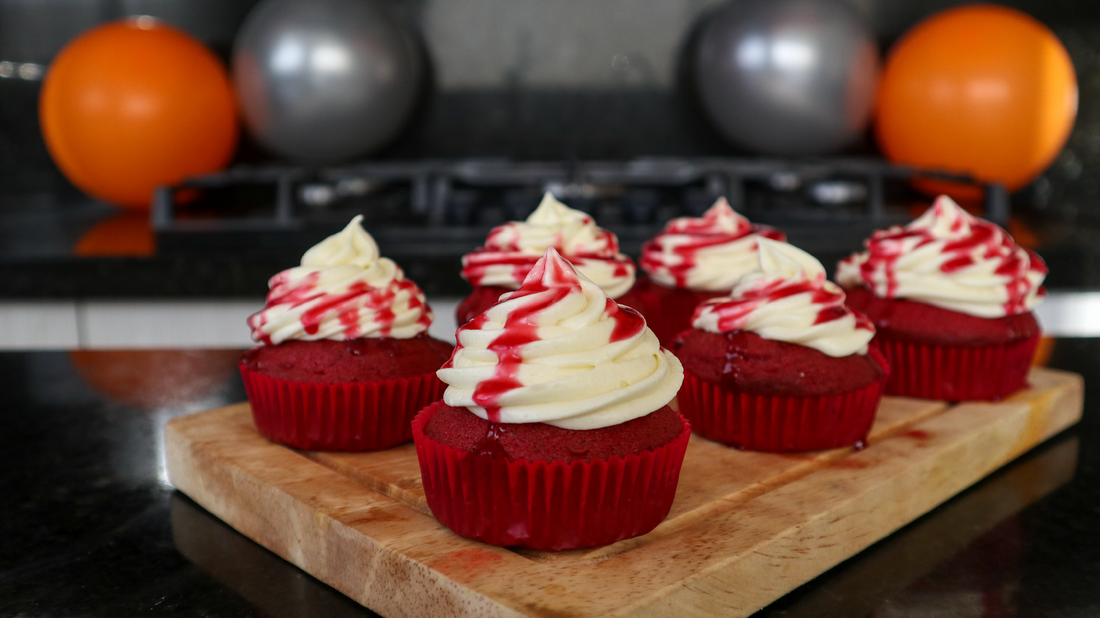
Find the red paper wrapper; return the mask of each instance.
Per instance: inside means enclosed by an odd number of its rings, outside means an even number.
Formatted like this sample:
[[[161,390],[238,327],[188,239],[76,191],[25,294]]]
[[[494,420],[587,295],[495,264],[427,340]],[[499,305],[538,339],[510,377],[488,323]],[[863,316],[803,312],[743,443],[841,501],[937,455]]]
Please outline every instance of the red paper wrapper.
[[[483,454],[473,454],[441,443],[424,435],[423,427],[439,408],[439,403],[426,407],[413,421],[412,429],[427,502],[434,516],[456,534],[499,546],[522,546],[539,550],[562,550],[605,545],[647,533],[665,519],[671,507],[690,434],[690,425],[681,417],[683,429],[679,436],[661,447],[628,456],[575,462],[514,460]]]
[[[257,428],[267,439],[300,449],[339,451],[361,451],[386,449],[412,439],[411,422],[419,410],[432,403],[441,400],[445,387],[433,372],[409,378],[357,383],[307,383],[272,377],[251,370],[242,362],[239,366]]]
[[[701,436],[739,448],[757,451],[780,452],[809,451],[864,444],[872,425],[887,378],[852,392],[835,395],[802,397],[751,394],[705,381],[686,371],[684,381],[678,396],[680,411],[690,422],[694,431]],[[890,366],[873,347],[868,352],[876,362],[890,373]]]
[[[871,344],[885,356],[893,369],[886,386],[886,395],[913,397],[945,401],[998,400],[1024,387],[1039,336],[1008,344],[978,347],[958,347],[891,340],[879,333]]]

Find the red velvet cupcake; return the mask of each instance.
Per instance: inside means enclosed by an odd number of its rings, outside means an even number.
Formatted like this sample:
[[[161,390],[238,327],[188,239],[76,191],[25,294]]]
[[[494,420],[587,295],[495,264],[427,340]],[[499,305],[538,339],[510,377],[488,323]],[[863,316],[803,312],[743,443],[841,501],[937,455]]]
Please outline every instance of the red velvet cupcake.
[[[781,241],[787,239],[783,233],[770,227],[752,224],[732,209],[725,198],[720,198],[701,218],[683,217],[671,220],[661,233],[643,245],[640,265],[647,275],[640,277],[632,292],[640,299],[639,309],[663,345],[671,347],[677,335],[690,327],[695,308],[703,301],[727,295],[744,275],[756,270],[759,264],[756,238],[763,237]]]
[[[455,353],[438,374],[448,386],[443,401],[427,407],[412,424],[428,507],[438,520],[457,534],[496,545],[558,550],[603,545],[649,532],[668,515],[690,433],[689,424],[667,406],[682,382],[682,368],[674,356],[662,348],[640,314],[609,299],[601,288],[581,275],[551,247],[528,273],[521,287],[458,329]]]
[[[889,369],[882,357],[867,345],[875,333],[868,319],[845,306],[843,290],[825,279],[825,269],[811,256],[788,244],[763,238],[759,240],[759,271],[745,276],[728,297],[708,300],[696,309],[691,330],[680,335],[676,349],[686,375],[679,396],[680,410],[699,435],[743,449],[780,452],[816,450],[863,444],[873,422]]]
[[[344,230],[307,251],[301,265],[273,276],[265,308],[248,319],[253,339],[263,345],[243,353],[239,366],[259,432],[274,441],[301,449],[358,451],[385,449],[411,439],[411,420],[420,409],[442,397],[443,386],[434,373],[451,354],[453,346],[425,335],[433,317],[421,290],[390,260],[380,257],[375,242],[361,227],[358,215]]]
[[[474,286],[472,293],[459,304],[456,313],[457,324],[462,325],[496,304],[502,294],[518,289],[529,271],[549,247],[554,247],[580,271],[620,304],[634,307],[639,303],[631,292],[635,279],[636,267],[630,258],[619,252],[618,239],[612,232],[599,228],[588,214],[567,207],[547,192],[538,208],[524,222],[510,222],[492,229],[484,246],[463,257],[462,276]]]
[[[893,369],[886,394],[952,401],[997,400],[1023,388],[1041,331],[1031,311],[1046,296],[1041,284],[1048,270],[1037,254],[1017,246],[1009,235],[998,226],[968,214],[946,196],[941,196],[927,212],[907,226],[897,226],[876,233],[866,243],[867,250],[841,261],[836,278],[848,291],[849,305],[868,315],[878,331],[872,343],[887,359]]]

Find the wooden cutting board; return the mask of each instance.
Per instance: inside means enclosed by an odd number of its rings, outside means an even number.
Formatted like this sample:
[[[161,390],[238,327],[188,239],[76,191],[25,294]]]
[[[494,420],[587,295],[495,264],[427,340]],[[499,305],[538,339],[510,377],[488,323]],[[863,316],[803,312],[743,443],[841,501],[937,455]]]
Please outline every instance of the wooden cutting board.
[[[949,406],[939,402],[885,397],[866,450],[840,449],[796,456],[741,452],[693,435],[687,453],[675,502],[668,518],[650,534],[600,548],[555,553],[501,549],[455,536],[432,518],[424,500],[412,444],[377,453],[341,454],[297,451],[268,442],[256,432],[246,403],[173,419],[166,428],[167,469],[175,486],[242,533],[350,597],[385,616],[746,616],[913,520],[1079,419],[1084,389],[1080,375],[1035,368],[1030,377],[1031,387],[998,404],[972,403]]]

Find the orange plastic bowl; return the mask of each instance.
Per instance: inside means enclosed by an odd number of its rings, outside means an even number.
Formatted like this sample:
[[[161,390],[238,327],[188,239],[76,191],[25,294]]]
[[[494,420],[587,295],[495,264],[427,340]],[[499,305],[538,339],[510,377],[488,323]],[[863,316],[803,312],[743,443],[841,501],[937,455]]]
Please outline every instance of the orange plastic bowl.
[[[41,90],[39,112],[44,139],[54,161],[73,184],[94,197],[125,207],[148,208],[155,186],[181,181],[185,177],[223,169],[234,152],[239,130],[234,96],[227,72],[220,60],[198,40],[187,34],[148,17],[112,22],[89,30],[69,43],[50,65]]]
[[[1006,7],[980,4],[954,8],[936,14],[914,27],[891,50],[880,82],[875,129],[880,146],[890,161],[971,173],[981,180],[1002,182],[1011,191],[1022,187],[1047,168],[1064,144],[1075,120],[1078,90],[1075,73],[1067,51],[1049,28],[1022,12]],[[980,197],[980,190],[925,181],[921,187],[931,192],[947,192],[962,200]]]

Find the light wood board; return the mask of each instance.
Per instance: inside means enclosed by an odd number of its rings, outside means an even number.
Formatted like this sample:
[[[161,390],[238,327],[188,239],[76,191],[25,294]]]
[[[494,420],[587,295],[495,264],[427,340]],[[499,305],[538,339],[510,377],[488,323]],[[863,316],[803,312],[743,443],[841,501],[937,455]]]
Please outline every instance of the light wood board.
[[[268,442],[256,432],[246,403],[174,419],[165,429],[168,472],[175,486],[242,533],[383,616],[668,616],[746,616],[913,520],[1080,418],[1084,386],[1079,375],[1036,368],[1030,376],[1031,387],[1000,403],[945,404],[914,399],[884,398],[866,450],[840,449],[796,456],[743,452],[692,436],[670,517],[650,534],[602,548],[553,553],[502,549],[458,537],[436,522],[426,507],[412,444],[378,453],[339,454],[296,451]]]

